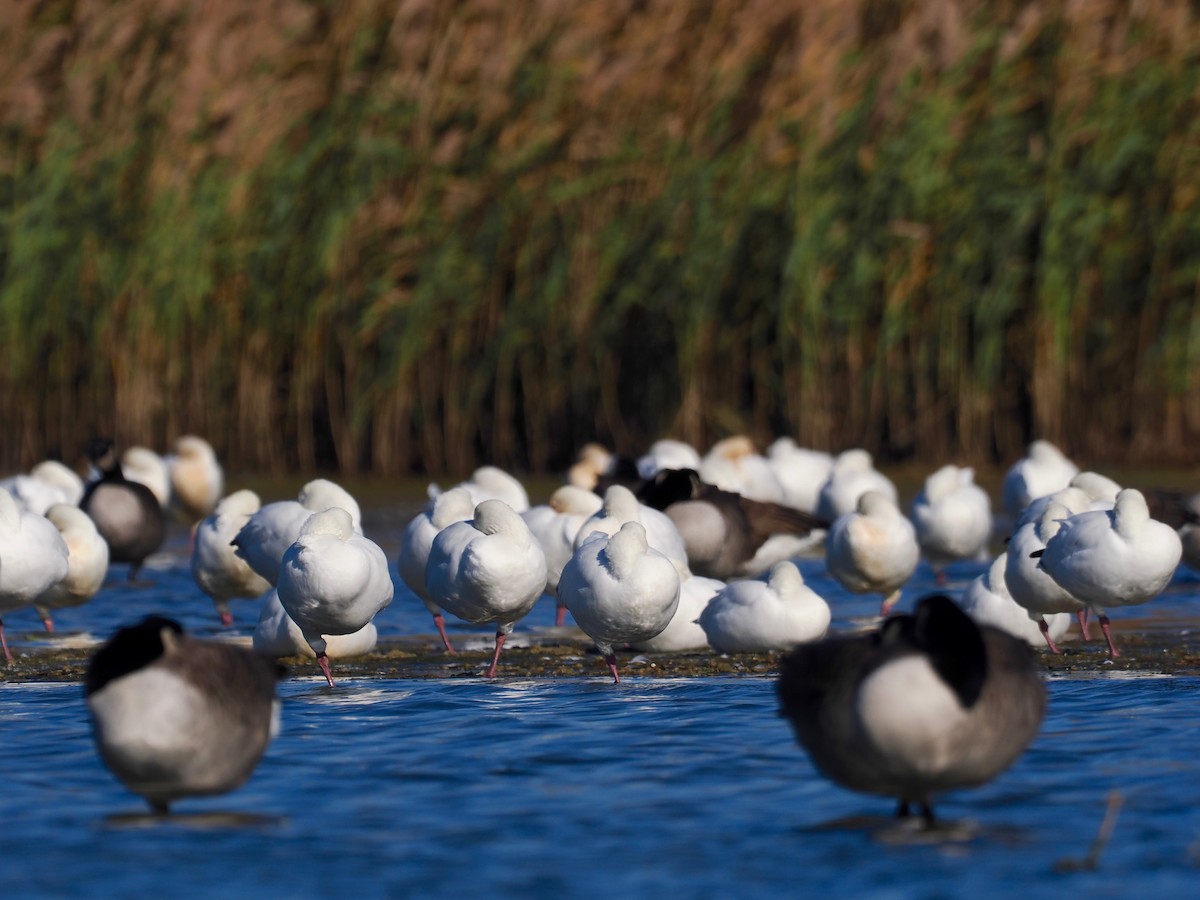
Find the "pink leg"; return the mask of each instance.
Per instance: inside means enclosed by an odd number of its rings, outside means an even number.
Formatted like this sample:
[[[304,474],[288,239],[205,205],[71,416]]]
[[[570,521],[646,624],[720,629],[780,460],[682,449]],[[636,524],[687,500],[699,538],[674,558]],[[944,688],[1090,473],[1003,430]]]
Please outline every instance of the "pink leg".
[[[330,687],[334,687],[335,684],[331,676],[329,661],[325,652],[321,652],[317,654],[317,662],[325,676]]]
[[[1111,635],[1109,617],[1101,613],[1098,617],[1102,631],[1109,647],[1110,656],[1115,659],[1121,655],[1115,646]]]
[[[1061,652],[1053,642],[1049,634],[1048,624],[1043,617],[1039,617],[1038,624],[1040,630],[1048,646],[1052,653],[1057,654]]]
[[[940,587],[945,587],[948,582],[948,577],[944,570],[938,569],[935,573],[935,583]]]
[[[433,620],[443,644],[445,651],[450,654],[456,653],[446,633],[444,616],[440,612],[433,615]]]
[[[555,623],[556,627],[563,627],[568,610],[565,605],[560,602],[556,604],[556,618]]]
[[[0,619],[0,645],[3,649],[4,657],[7,662],[13,662],[13,657],[9,649],[5,639],[2,619]]]
[[[1090,636],[1088,626],[1088,616],[1090,611],[1090,607],[1083,607],[1077,611],[1077,617],[1082,635],[1084,640],[1090,640]]]
[[[614,653],[608,653],[604,658],[614,679],[614,684],[619,684],[620,680],[617,667],[617,661]]]
[[[220,611],[220,619],[222,626],[227,628],[234,626],[234,619],[230,610]]]
[[[42,620],[44,628],[47,633],[54,633],[54,623],[50,615],[46,615]]]
[[[494,678],[501,652],[507,637],[505,633],[498,631],[496,635],[494,655],[490,666],[485,673],[485,677]]]

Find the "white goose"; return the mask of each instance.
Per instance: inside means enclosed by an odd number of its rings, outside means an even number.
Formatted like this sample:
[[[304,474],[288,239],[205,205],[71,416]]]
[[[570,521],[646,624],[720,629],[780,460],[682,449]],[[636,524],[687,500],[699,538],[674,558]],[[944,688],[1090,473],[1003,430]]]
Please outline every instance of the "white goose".
[[[830,521],[855,510],[860,496],[868,491],[875,491],[896,502],[898,495],[894,484],[884,475],[874,468],[873,459],[870,453],[864,449],[854,448],[842,452],[835,459],[827,480],[822,486],[818,498],[817,515]]]
[[[546,587],[547,567],[545,554],[521,517],[502,500],[485,500],[477,506],[472,520],[450,524],[435,537],[430,551],[426,572],[426,583],[431,599],[441,607],[460,618],[473,623],[496,623],[495,652],[485,676],[494,677],[504,643],[516,622],[528,614]]]
[[[710,646],[722,653],[781,651],[824,636],[831,621],[831,611],[826,601],[806,585],[798,569],[792,562],[784,561],[773,565],[768,581],[748,580],[731,582],[708,605],[699,619]]]
[[[99,591],[107,574],[109,563],[109,548],[90,517],[77,507],[64,504],[55,504],[47,510],[46,517],[59,532],[68,552],[68,565],[67,574],[38,598],[34,606],[48,632],[55,630],[50,610],[84,604]]]
[[[184,435],[176,440],[173,453],[166,458],[171,488],[171,508],[180,520],[189,524],[212,514],[222,496],[224,485],[224,474],[211,445],[204,439],[194,435]]]
[[[315,659],[316,654],[299,628],[284,609],[275,589],[268,589],[264,595],[257,625],[252,638],[253,651],[262,657],[276,658],[299,656]],[[327,658],[333,660],[365,655],[373,650],[377,644],[378,632],[373,620],[351,634],[327,634],[322,636],[325,641]]]
[[[555,594],[562,570],[574,552],[576,538],[583,524],[602,507],[603,501],[596,493],[570,485],[565,485],[555,490],[547,504],[535,506],[520,514],[546,554],[547,566],[546,593]],[[567,609],[559,602],[556,612],[556,627],[562,627]]]
[[[4,489],[11,493],[20,507],[43,516],[52,505],[60,503],[78,507],[84,490],[83,482],[76,473],[60,462],[53,460],[45,460],[37,465],[27,474],[15,475],[0,481],[0,489]]]
[[[974,482],[974,469],[947,465],[939,469],[927,478],[923,489],[914,500],[911,513],[919,545],[934,568],[939,585],[945,582],[943,567],[952,562],[965,559],[975,559],[985,550],[992,531],[992,519],[990,501],[986,492]]]
[[[650,547],[665,555],[675,565],[681,579],[686,578],[690,572],[685,544],[674,522],[663,512],[640,503],[630,489],[615,483],[607,489],[601,509],[583,523],[575,539],[574,546],[577,551],[593,532],[600,532],[607,536],[615,535],[626,522],[635,521],[644,526]]]
[[[1125,489],[1118,494],[1112,511],[1097,510],[1070,517],[1049,540],[1041,556],[1041,567],[1064,589],[1096,610],[1112,657],[1120,655],[1112,640],[1106,608],[1142,604],[1159,595],[1169,582],[1181,560],[1182,548],[1179,534],[1169,526],[1151,518],[1144,495],[1135,489]]]
[[[437,496],[426,510],[411,520],[402,534],[397,567],[402,580],[422,601],[431,615],[446,652],[456,653],[445,631],[445,620],[440,607],[431,600],[426,583],[426,572],[429,555],[435,538],[443,529],[454,523],[472,519],[475,507],[469,491],[464,488],[453,488]]]
[[[826,562],[829,573],[845,588],[854,593],[878,593],[884,596],[880,615],[887,615],[900,598],[900,589],[915,571],[920,554],[914,527],[887,495],[871,489],[858,498],[857,509],[838,518],[831,527],[826,540]]]
[[[340,508],[349,512],[354,532],[361,533],[361,514],[358,504],[351,495],[338,485],[325,479],[316,479],[304,485],[295,501],[277,501],[265,505],[252,515],[233,541],[237,554],[259,575],[273,585],[277,583],[280,565],[286,551],[297,539],[305,523],[315,513],[331,508]]]
[[[5,640],[2,617],[6,612],[34,604],[45,592],[61,581],[69,572],[69,552],[56,527],[45,517],[20,509],[11,494],[0,490],[0,645],[8,662],[13,658]]]
[[[783,491],[783,504],[805,512],[816,513],[821,489],[832,471],[834,462],[831,454],[797,446],[796,442],[790,437],[781,437],[768,447],[767,456],[773,472]]]
[[[251,568],[247,562],[236,553],[232,543],[254,514],[261,509],[261,500],[252,490],[240,490],[221,499],[212,513],[200,522],[195,531],[190,567],[194,581],[213,601],[221,621],[226,627],[233,626],[233,616],[228,602],[233,599],[258,597],[271,588],[270,583]]]
[[[1026,609],[1016,602],[1009,590],[1005,576],[1008,557],[1007,553],[997,556],[987,571],[976,578],[965,589],[960,604],[974,621],[1001,629],[1035,646],[1041,646],[1043,642],[1042,631]],[[1052,644],[1066,634],[1071,622],[1071,614],[1067,612],[1050,613],[1044,618],[1048,628],[1045,638]]]
[[[518,479],[496,466],[483,466],[476,469],[469,479],[454,486],[465,489],[470,493],[473,502],[477,505],[487,499],[499,499],[516,512],[523,512],[530,507],[527,492]],[[432,483],[428,489],[429,498],[433,499],[442,492],[438,485]]]
[[[168,464],[162,456],[147,447],[134,445],[128,448],[121,455],[120,466],[126,480],[143,484],[153,493],[161,508],[166,509],[170,503],[171,495],[170,474]]]
[[[1015,520],[1031,501],[1066,487],[1079,470],[1054,444],[1044,440],[1035,440],[1028,447],[1026,456],[1012,465],[1004,476],[1001,487],[1002,510]]]
[[[676,568],[666,557],[649,546],[645,529],[638,521],[628,521],[613,536],[593,532],[567,563],[559,582],[558,594],[580,627],[594,642],[607,663],[615,684],[620,682],[614,649],[615,644],[638,643],[660,634],[671,621],[679,602],[680,580]]]
[[[646,454],[638,458],[636,465],[639,475],[644,479],[652,479],[657,472],[666,469],[690,469],[699,470],[701,465],[701,455],[691,444],[676,439],[660,439],[653,443]]]
[[[330,686],[333,682],[330,672],[324,635],[347,635],[359,631],[393,600],[393,588],[386,557],[378,545],[355,531],[350,513],[337,506],[311,515],[296,541],[285,553],[279,570],[278,593],[280,602],[289,616],[300,628]]]
[[[735,435],[715,443],[702,460],[698,471],[701,479],[720,488],[760,502],[783,503],[784,491],[767,459],[757,452],[751,439],[745,435]]]
[[[703,649],[709,647],[707,635],[698,620],[711,600],[726,587],[726,583],[720,580],[696,575],[681,580],[678,606],[666,628],[656,636],[632,644],[637,650],[653,652],[671,652]]]
[[[1043,509],[1040,519],[1021,525],[1010,539],[1005,557],[1005,583],[1014,601],[1023,608],[1039,628],[1051,652],[1059,652],[1051,634],[1047,617],[1061,613],[1078,614],[1081,631],[1085,640],[1089,638],[1086,622],[1087,605],[1055,582],[1041,567],[1035,555],[1043,551],[1047,543],[1059,530],[1061,525],[1072,513],[1060,503],[1052,502]],[[1078,497],[1068,498],[1079,502]]]

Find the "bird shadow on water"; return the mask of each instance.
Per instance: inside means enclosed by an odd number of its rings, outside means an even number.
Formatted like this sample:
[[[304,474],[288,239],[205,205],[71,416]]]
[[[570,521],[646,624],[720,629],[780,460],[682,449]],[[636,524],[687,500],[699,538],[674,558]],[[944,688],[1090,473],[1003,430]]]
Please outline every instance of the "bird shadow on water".
[[[179,828],[201,830],[273,830],[284,826],[289,822],[286,817],[254,813],[211,811],[188,813],[171,813],[163,814],[140,811],[136,812],[114,813],[105,817],[100,824],[108,828],[133,829],[162,828]]]
[[[809,834],[852,832],[860,832],[878,843],[889,846],[910,846],[959,847],[972,843],[992,843],[1015,844],[1022,843],[1025,839],[1022,830],[1009,826],[985,825],[973,820],[952,821],[940,819],[929,825],[918,816],[905,818],[859,815],[843,817],[814,825],[799,827],[798,832]]]

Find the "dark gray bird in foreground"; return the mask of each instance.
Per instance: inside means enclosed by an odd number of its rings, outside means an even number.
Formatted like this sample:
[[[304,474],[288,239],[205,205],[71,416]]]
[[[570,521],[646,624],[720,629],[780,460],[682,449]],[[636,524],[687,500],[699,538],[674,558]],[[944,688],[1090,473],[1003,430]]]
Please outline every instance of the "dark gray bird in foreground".
[[[798,647],[782,658],[777,688],[782,712],[819,770],[833,781],[853,790],[898,798],[898,815],[907,817],[911,803],[918,806],[926,824],[933,824],[932,800],[944,791],[986,783],[1013,763],[1035,737],[1044,714],[1046,695],[1030,645],[998,629],[975,624],[951,599],[938,595],[923,600],[912,615],[890,616],[878,631],[862,636],[836,637]]]
[[[806,535],[815,530],[828,528],[830,523],[816,516],[778,504],[753,500],[703,481],[693,469],[660,470],[635,491],[639,500],[646,505],[663,511],[676,526],[684,540],[690,568],[697,574],[724,580],[747,573],[746,566],[769,538],[776,534]]]
[[[148,486],[125,479],[112,440],[96,439],[89,446],[88,457],[101,473],[101,478],[88,485],[80,503],[82,509],[94,521],[99,532],[109,546],[111,562],[130,563],[129,581],[134,581],[145,559],[162,545],[166,530],[165,515],[158,500]]]
[[[145,798],[156,814],[167,814],[170,803],[182,797],[225,793],[242,784],[250,775],[277,729],[279,711],[274,688],[285,669],[238,646],[190,638],[175,621],[154,615],[133,626],[122,628],[92,656],[85,678],[85,692],[98,750],[104,762],[127,788]]]

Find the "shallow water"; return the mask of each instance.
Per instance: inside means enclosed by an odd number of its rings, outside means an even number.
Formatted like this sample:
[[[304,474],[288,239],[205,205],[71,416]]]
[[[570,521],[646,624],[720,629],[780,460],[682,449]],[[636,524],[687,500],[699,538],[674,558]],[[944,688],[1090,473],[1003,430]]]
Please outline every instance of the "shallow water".
[[[1196,679],[1055,680],[1043,733],[1016,766],[987,787],[948,795],[937,812],[959,827],[942,839],[917,841],[886,821],[891,802],[842,791],[817,776],[776,714],[770,678],[635,680],[616,687],[602,680],[504,681],[354,680],[331,692],[313,677],[283,683],[283,729],[246,787],[223,797],[180,802],[178,821],[157,821],[101,767],[92,746],[78,685],[0,685],[5,788],[0,794],[0,817],[7,823],[0,868],[8,891],[62,895],[172,891],[186,895],[267,891],[272,895],[571,896],[768,896],[821,887],[874,896],[1000,895],[1026,889],[1085,891],[1092,896],[1195,893],[1200,765],[1191,751],[1197,726]],[[1062,860],[1085,857],[1114,788],[1125,801],[1098,870],[1060,874]],[[869,828],[842,820],[874,816]]]
[[[634,676],[614,687],[592,659],[594,677],[419,680],[344,678],[333,691],[303,667],[281,685],[283,730],[246,786],[228,796],[180,802],[171,820],[156,820],[102,768],[92,744],[79,684],[0,683],[2,883],[14,894],[84,895],[150,893],[387,896],[774,896],[820,890],[877,897],[1008,895],[1018,891],[1080,891],[1092,896],[1193,896],[1200,881],[1200,765],[1195,756],[1200,678],[1142,676],[1051,678],[1048,717],[1037,740],[1017,765],[989,786],[944,797],[937,812],[955,827],[933,835],[915,835],[890,821],[892,802],[842,791],[817,775],[776,713],[772,679],[759,677],[652,679]],[[191,583],[182,534],[144,573],[151,586],[130,587],[116,581],[89,605],[57,614],[61,630],[101,637],[151,611],[169,613],[202,635],[220,632],[211,604]],[[1146,606],[1114,613],[1116,629],[1192,629],[1200,581],[1184,571],[1165,596]],[[836,629],[877,611],[878,599],[849,597],[826,578],[820,559],[802,564],[807,580],[834,605]],[[377,621],[383,637],[432,632],[424,607],[403,588]],[[1087,855],[1114,789],[1124,802],[1095,872],[1072,867]],[[32,611],[5,617],[19,652],[45,642]],[[517,631],[536,631],[553,623],[553,604],[544,600]],[[985,566],[966,563],[951,569],[951,594]],[[241,604],[236,634],[249,635],[256,617],[253,604]],[[907,601],[933,588],[932,573],[922,568]],[[395,527],[381,541],[394,560]]]

